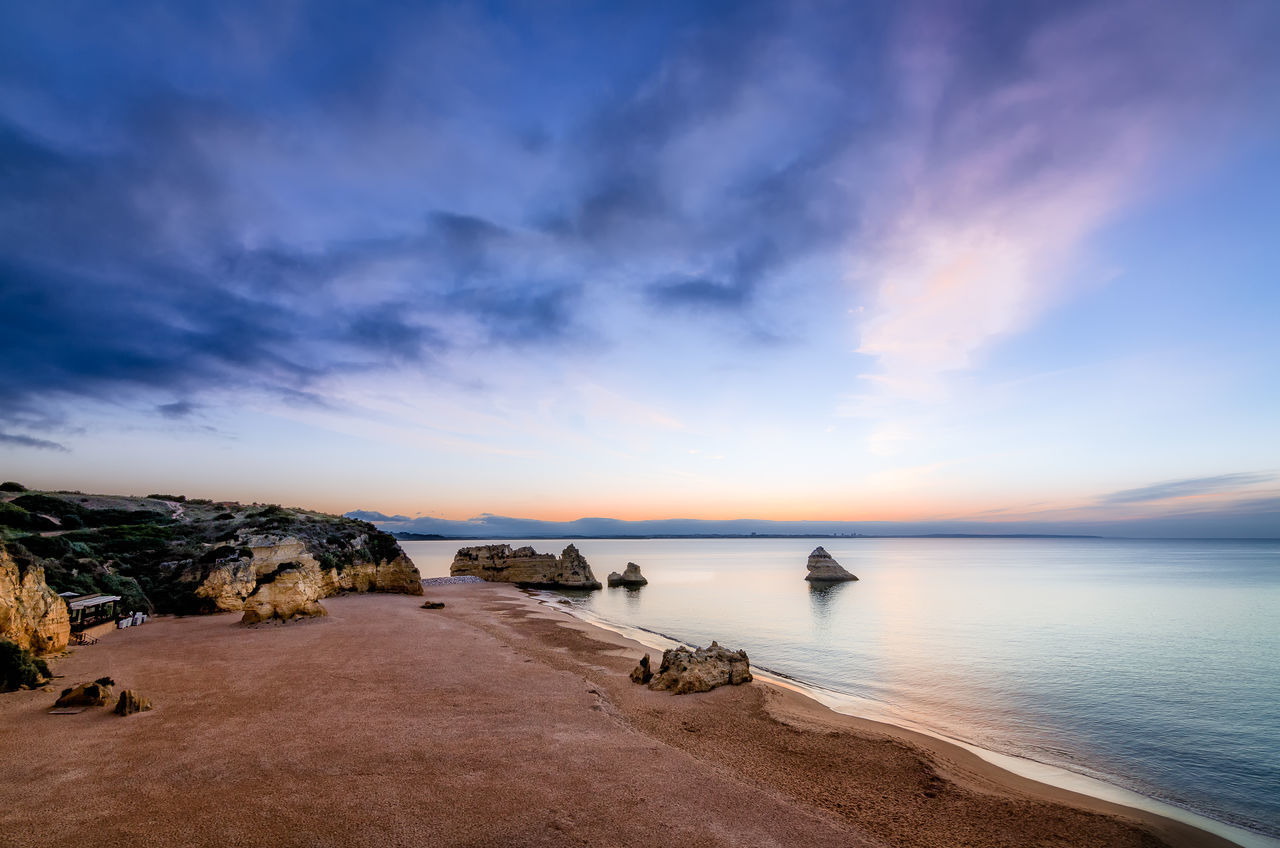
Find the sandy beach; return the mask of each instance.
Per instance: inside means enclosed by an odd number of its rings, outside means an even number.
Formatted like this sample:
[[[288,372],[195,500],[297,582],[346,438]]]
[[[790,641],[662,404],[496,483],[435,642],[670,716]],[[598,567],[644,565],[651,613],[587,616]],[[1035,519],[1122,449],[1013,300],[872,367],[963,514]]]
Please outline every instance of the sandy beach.
[[[643,649],[621,637],[542,606],[510,585],[429,585],[426,597],[446,602],[445,610],[420,610],[421,599],[396,595],[348,595],[325,600],[330,616],[312,621],[244,628],[236,615],[158,619],[54,661],[55,688],[107,675],[153,699],[155,710],[122,719],[103,709],[58,716],[47,714],[56,692],[26,691],[0,696],[0,834],[12,846],[131,845],[484,846],[523,845],[948,846],[1229,846],[1229,842],[1186,825],[1018,778],[949,743],[897,728],[837,714],[794,692],[759,682],[680,698],[632,684],[627,676]]]

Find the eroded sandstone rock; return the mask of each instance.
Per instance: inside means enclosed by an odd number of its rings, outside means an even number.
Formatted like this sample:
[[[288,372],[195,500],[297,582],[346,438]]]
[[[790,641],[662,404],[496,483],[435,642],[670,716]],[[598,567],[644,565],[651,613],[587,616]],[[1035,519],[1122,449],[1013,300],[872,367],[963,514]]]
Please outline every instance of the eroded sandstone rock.
[[[807,567],[808,574],[805,579],[812,582],[836,582],[857,581],[857,577],[842,567],[823,547],[819,546],[808,556]]]
[[[648,685],[650,689],[670,691],[674,694],[705,692],[723,685],[738,685],[752,681],[748,657],[744,651],[730,651],[713,641],[709,647],[692,649],[680,647],[664,651],[660,667]],[[632,680],[636,679],[634,670]]]
[[[630,678],[634,683],[641,684],[647,684],[651,681],[653,674],[651,667],[651,660],[650,656],[647,652],[639,662],[637,666],[630,674]]]
[[[513,549],[508,544],[466,547],[459,549],[450,570],[451,576],[477,576],[487,581],[513,583],[532,586],[589,589],[601,589],[601,584],[594,576],[588,563],[573,544],[568,545],[559,557],[552,554],[539,554],[530,546]]]
[[[111,678],[105,677],[92,682],[79,684],[63,690],[60,696],[54,704],[54,708],[90,707],[103,706],[111,699],[114,682]]]
[[[302,616],[322,616],[328,613],[318,601],[327,594],[324,580],[317,566],[294,563],[285,563],[275,572],[262,578],[254,592],[244,603],[242,619],[242,624],[255,624],[274,619],[285,621]]]
[[[648,581],[641,573],[639,566],[629,561],[621,574],[614,572],[610,573],[607,578],[607,584],[611,587],[638,587],[647,585]]]
[[[236,559],[228,562],[215,564],[201,583],[195,590],[194,594],[198,597],[210,599],[216,609],[224,611],[239,611],[243,609],[245,599],[251,595],[257,586],[257,571],[252,559]]]
[[[287,620],[299,616],[313,616],[326,614],[319,600],[339,593],[380,591],[414,595],[423,595],[420,573],[404,553],[377,562],[362,560],[327,567],[309,551],[305,542],[293,537],[252,536],[244,540],[241,547],[251,555],[215,564],[195,592],[197,596],[209,598],[219,610],[243,611],[243,623],[256,623],[271,619]],[[364,548],[363,537],[354,543],[355,548]]]
[[[150,700],[129,689],[125,689],[121,693],[114,709],[115,715],[126,716],[139,712],[152,710],[152,706]]]
[[[6,551],[0,545],[0,636],[35,654],[52,653],[65,650],[70,637],[69,613],[65,602],[45,581],[43,567],[32,565],[22,571]]]

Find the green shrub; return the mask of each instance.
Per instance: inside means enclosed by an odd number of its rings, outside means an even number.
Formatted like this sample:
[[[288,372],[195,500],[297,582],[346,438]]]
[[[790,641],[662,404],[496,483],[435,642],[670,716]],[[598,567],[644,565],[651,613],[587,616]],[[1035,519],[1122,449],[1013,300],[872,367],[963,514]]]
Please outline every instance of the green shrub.
[[[401,550],[395,538],[390,534],[375,530],[369,537],[368,545],[371,555],[370,559],[374,562],[391,561],[401,554]]]
[[[58,529],[58,525],[44,516],[29,512],[21,507],[10,503],[0,503],[0,526],[10,527],[18,530],[35,531]]]
[[[131,612],[142,611],[146,612],[152,610],[152,606],[142,590],[137,580],[131,577],[108,573],[95,575],[99,591],[120,596],[123,609]]]
[[[137,525],[170,523],[172,519],[169,514],[148,510],[129,510],[113,508],[87,511],[83,514],[84,523],[89,526],[96,527]]]
[[[15,492],[23,492],[28,490],[23,484],[11,481],[0,483],[0,491]]]
[[[182,503],[186,502],[186,497],[181,495],[157,494],[150,494],[145,497],[153,500],[172,501]]]
[[[10,691],[23,686],[36,686],[51,676],[49,669],[45,661],[33,655],[13,642],[5,639],[0,639],[0,691]]]
[[[79,505],[60,498],[42,494],[25,494],[14,499],[11,503],[23,508],[29,512],[49,514],[61,518],[70,514],[78,514],[82,516],[90,511]]]
[[[37,557],[57,559],[73,552],[70,542],[63,536],[46,536],[32,535],[19,538],[19,542],[29,551]]]

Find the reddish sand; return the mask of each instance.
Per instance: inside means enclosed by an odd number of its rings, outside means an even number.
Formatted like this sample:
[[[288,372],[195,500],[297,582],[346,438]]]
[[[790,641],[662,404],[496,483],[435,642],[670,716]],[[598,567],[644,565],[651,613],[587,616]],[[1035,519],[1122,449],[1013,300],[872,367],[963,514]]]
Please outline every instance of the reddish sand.
[[[535,606],[513,587],[494,585],[429,586],[427,597],[447,602],[445,610],[421,610],[419,597],[356,595],[327,599],[327,619],[245,629],[236,615],[152,620],[53,662],[57,688],[106,675],[154,700],[155,710],[121,719],[104,709],[54,716],[47,711],[57,693],[27,691],[0,696],[0,842],[7,846],[501,846],[552,845],[619,846],[1224,846],[1230,844],[1189,827],[1019,780],[946,743],[841,716],[779,688],[756,684],[679,697],[635,686],[626,678],[640,651],[620,638]]]

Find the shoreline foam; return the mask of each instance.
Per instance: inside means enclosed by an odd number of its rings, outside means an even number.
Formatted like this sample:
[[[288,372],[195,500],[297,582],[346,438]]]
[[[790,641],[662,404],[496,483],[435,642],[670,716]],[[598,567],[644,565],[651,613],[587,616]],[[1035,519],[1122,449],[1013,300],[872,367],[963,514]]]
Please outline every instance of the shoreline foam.
[[[1280,848],[1280,840],[1148,796],[1116,784],[1057,765],[990,750],[903,717],[873,718],[858,713],[859,698],[830,690],[777,671],[753,666],[753,673],[758,680],[792,692],[837,715],[932,738],[967,751],[995,768],[1012,776],[1061,791],[1180,823],[1229,841],[1241,848]],[[597,627],[654,650],[686,644],[673,636],[639,627],[618,624],[596,616],[584,615],[579,607],[555,603],[553,594],[541,591],[528,591],[542,606],[563,612],[586,624]]]

